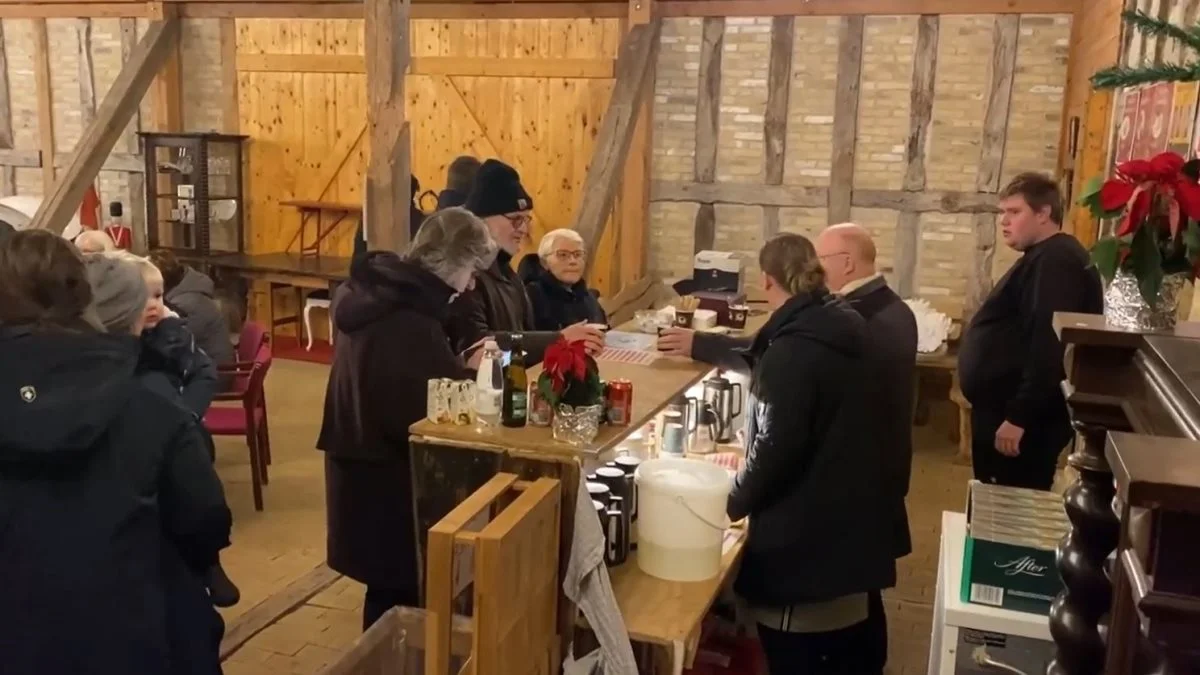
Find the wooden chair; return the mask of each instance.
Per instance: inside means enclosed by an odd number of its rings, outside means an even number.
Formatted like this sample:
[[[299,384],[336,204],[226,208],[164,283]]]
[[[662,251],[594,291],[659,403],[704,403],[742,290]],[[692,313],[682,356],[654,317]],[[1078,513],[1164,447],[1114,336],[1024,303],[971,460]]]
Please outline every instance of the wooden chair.
[[[272,360],[270,345],[262,344],[253,360],[247,365],[240,362],[231,367],[218,368],[219,372],[231,374],[237,379],[246,378],[246,385],[243,391],[232,391],[216,395],[214,401],[241,401],[242,407],[222,406],[211,406],[204,416],[204,425],[213,436],[246,436],[249,452],[255,510],[263,511],[262,486],[269,483],[268,468],[270,460],[270,446],[264,385]]]
[[[371,628],[358,638],[350,650],[339,659],[323,671],[321,675],[416,675],[407,669],[407,660],[406,634],[401,621],[400,608],[392,608],[381,617]]]
[[[226,367],[226,371],[236,371],[238,374],[231,378],[230,386],[226,387],[228,393],[243,393],[248,385],[250,368],[261,347],[267,343],[267,333],[262,324],[252,321],[246,321],[243,326],[235,354],[235,363]]]

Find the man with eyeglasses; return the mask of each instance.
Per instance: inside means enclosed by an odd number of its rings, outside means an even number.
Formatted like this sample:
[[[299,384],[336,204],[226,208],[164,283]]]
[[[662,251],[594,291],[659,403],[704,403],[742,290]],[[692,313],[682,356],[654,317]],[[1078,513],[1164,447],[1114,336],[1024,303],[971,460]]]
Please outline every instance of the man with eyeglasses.
[[[483,220],[500,250],[492,266],[478,275],[474,289],[463,294],[453,304],[447,329],[458,351],[467,351],[485,336],[494,335],[502,349],[506,349],[512,335],[519,333],[530,363],[540,361],[544,348],[561,336],[570,341],[584,341],[590,354],[598,353],[603,347],[604,337],[600,330],[582,323],[569,326],[559,331],[537,331],[532,306],[523,282],[512,268],[512,259],[529,233],[533,201],[521,184],[517,170],[498,160],[490,159],[481,164],[464,207]]]

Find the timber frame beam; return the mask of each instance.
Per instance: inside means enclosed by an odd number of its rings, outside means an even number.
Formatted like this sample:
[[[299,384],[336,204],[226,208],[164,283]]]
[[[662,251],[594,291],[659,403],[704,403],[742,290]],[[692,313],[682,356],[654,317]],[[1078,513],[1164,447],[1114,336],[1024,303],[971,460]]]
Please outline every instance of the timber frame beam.
[[[620,47],[613,90],[603,117],[582,190],[583,197],[573,219],[572,228],[581,235],[585,243],[585,250],[596,251],[621,183],[629,150],[632,143],[643,103],[652,84],[653,65],[657,58],[661,21],[652,19],[649,23],[631,26]]]
[[[62,233],[88,188],[96,179],[108,156],[136,112],[152,81],[167,60],[180,37],[180,22],[176,17],[151,23],[146,33],[136,46],[102,102],[74,150],[71,160],[62,176],[57,180],[30,223],[31,228],[48,229],[58,234]]]
[[[1084,0],[935,0],[655,0],[655,17],[792,16],[939,15],[972,14],[1075,14]],[[245,0],[172,0],[141,2],[112,0],[0,0],[0,18],[122,17],[162,19],[165,7],[176,7],[179,15],[186,18],[363,18],[366,4],[363,0],[267,0],[256,2]],[[411,19],[544,18],[627,18],[630,3],[610,0],[518,0],[507,2],[485,2],[433,0],[417,0],[411,3]]]

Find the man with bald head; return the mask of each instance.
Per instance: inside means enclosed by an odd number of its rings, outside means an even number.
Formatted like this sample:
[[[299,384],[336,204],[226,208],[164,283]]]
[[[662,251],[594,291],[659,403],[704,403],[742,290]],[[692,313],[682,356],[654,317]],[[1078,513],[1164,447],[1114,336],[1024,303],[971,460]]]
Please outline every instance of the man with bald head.
[[[868,339],[865,357],[868,361],[867,370],[872,381],[862,408],[876,428],[885,470],[885,486],[892,509],[887,515],[893,525],[893,554],[898,559],[911,553],[911,540],[905,503],[911,474],[912,448],[911,425],[915,391],[914,384],[917,347],[917,327],[914,314],[900,296],[893,291],[875,267],[876,249],[870,233],[859,224],[845,223],[828,227],[813,241],[830,290],[843,296],[867,322]],[[869,596],[869,615],[875,642],[874,648],[886,661],[887,647],[887,625],[880,590]]]

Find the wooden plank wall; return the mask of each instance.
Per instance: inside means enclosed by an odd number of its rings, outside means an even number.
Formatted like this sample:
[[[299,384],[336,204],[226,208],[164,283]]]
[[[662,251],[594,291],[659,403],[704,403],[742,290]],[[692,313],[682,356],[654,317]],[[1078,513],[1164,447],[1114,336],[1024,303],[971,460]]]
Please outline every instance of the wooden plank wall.
[[[593,140],[612,87],[613,63],[621,35],[617,19],[586,20],[412,20],[412,66],[406,83],[407,117],[411,124],[412,169],[424,190],[438,191],[444,186],[446,166],[459,154],[500,158],[516,167],[534,200],[534,224],[530,245],[534,248],[544,231],[569,226],[594,144]],[[249,252],[286,251],[299,225],[298,214],[278,202],[292,198],[361,203],[367,148],[361,133],[367,120],[362,21],[354,20],[253,20],[236,22],[240,130],[254,138],[251,148]],[[607,227],[591,283],[607,292],[612,272],[612,227]],[[328,250],[345,256],[352,250],[353,228],[347,226],[331,236]],[[433,209],[433,198],[422,201],[425,210]]]

